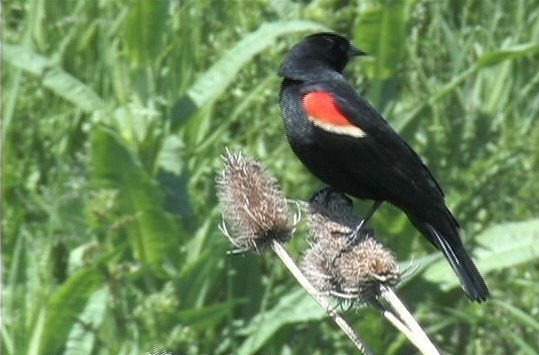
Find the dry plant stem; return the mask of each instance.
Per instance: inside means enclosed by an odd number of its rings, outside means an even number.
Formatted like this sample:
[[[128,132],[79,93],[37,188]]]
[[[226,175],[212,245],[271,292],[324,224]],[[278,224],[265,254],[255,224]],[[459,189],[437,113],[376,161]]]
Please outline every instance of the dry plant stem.
[[[375,301],[370,304],[374,307],[398,330],[407,337],[410,342],[423,354],[439,354],[437,350],[434,347],[434,351],[428,343],[430,343],[430,340],[425,341],[422,337],[415,334],[397,315],[390,310],[386,309],[384,305],[383,305],[377,301]]]
[[[294,261],[280,242],[273,240],[271,242],[271,246],[273,250],[278,256],[304,289],[306,290],[337,324],[361,352],[366,355],[371,355],[373,354],[362,340],[349,325],[332,307],[328,300],[317,291],[312,284],[308,281]]]
[[[422,353],[426,353],[421,349],[421,344],[417,344],[416,342],[416,338],[412,332],[395,314],[388,310],[381,308],[379,309],[381,313],[389,322],[393,324],[393,326],[408,338]]]
[[[395,293],[392,287],[382,285],[380,286],[381,292],[381,298],[385,300],[392,308],[394,312],[396,312],[399,320],[401,320],[400,325],[397,325],[391,318],[396,316],[387,311],[383,312],[383,315],[396,327],[424,354],[440,354],[439,352],[423,330]],[[404,332],[401,328],[402,322],[405,322],[405,326],[410,332]],[[388,317],[387,313],[392,315],[392,317]]]
[[[383,316],[391,323],[403,334],[407,337],[414,346],[423,354],[439,354],[436,348],[433,348],[433,345],[431,346],[420,337],[419,337],[408,328],[395,314],[388,310],[380,309]]]

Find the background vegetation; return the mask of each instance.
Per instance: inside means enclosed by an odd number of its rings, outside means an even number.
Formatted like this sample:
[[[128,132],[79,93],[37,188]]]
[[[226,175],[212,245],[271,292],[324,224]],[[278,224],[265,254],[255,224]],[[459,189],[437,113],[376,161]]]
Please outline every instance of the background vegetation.
[[[279,80],[275,73],[285,50],[307,33],[330,29],[347,35],[372,56],[353,62],[346,73],[424,158],[447,191],[448,202],[466,230],[466,242],[484,272],[494,298],[482,306],[468,302],[446,263],[421,239],[402,213],[386,205],[376,215],[372,225],[405,264],[412,258],[422,266],[399,291],[444,354],[536,354],[539,348],[539,123],[539,1],[527,0],[503,1],[459,0],[346,1],[240,0],[138,0],[4,0],[2,11],[2,210],[2,315],[1,350],[3,354],[138,354],[165,351],[176,354],[341,354],[353,352],[351,345],[271,255],[225,256],[230,244],[216,228],[221,219],[213,184],[225,145],[261,160],[279,180],[289,197],[307,199],[320,185],[299,163],[286,144],[277,103]],[[361,308],[346,315],[377,353],[400,354],[414,350],[373,311]],[[287,246],[296,255],[305,245],[305,235],[300,233]],[[360,212],[369,204],[358,203]]]

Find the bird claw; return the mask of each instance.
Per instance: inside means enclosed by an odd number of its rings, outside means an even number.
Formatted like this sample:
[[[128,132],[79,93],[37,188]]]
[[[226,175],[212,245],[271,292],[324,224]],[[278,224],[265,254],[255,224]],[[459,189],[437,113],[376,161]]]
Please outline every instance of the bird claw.
[[[353,246],[357,245],[358,241],[362,238],[360,238],[365,230],[365,219],[362,219],[354,229],[349,235],[347,241],[345,245],[339,252],[335,257],[332,262],[332,264],[345,253],[350,251],[351,250]]]

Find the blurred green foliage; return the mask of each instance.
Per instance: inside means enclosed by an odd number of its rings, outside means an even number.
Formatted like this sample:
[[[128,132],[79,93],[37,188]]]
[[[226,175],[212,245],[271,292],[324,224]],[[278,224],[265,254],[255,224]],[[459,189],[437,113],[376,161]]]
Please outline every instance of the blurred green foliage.
[[[371,56],[352,63],[346,74],[424,158],[446,190],[448,202],[466,230],[466,243],[474,253],[491,289],[494,299],[481,306],[467,302],[448,266],[426,254],[434,253],[397,209],[383,205],[372,225],[403,262],[426,255],[419,271],[399,290],[443,353],[496,354],[536,354],[539,348],[539,283],[539,71],[539,1],[419,0],[298,1],[288,0],[139,0],[62,1],[50,0],[6,0],[2,2],[2,341],[2,354],[137,354],[164,351],[176,354],[244,354],[261,353],[344,354],[354,351],[348,341],[296,284],[272,255],[226,256],[230,246],[217,227],[221,219],[214,186],[220,156],[228,145],[260,160],[275,174],[289,197],[307,199],[320,185],[292,155],[284,138],[277,102],[279,79],[275,73],[285,50],[307,33],[330,29],[347,35]],[[363,309],[346,314],[376,353],[401,354],[414,350],[373,311]],[[300,253],[306,236],[300,233],[287,245],[293,253]],[[360,212],[369,204],[358,203]]]

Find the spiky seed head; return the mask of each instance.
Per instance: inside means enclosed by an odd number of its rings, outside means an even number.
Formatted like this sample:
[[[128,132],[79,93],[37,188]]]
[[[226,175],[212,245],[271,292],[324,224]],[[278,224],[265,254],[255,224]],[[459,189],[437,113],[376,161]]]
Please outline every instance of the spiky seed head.
[[[255,249],[257,250],[268,244],[271,239],[283,241],[289,238],[292,227],[290,220],[290,211],[285,197],[274,178],[267,173],[260,163],[245,157],[240,153],[234,153],[228,150],[223,156],[224,168],[217,178],[217,186],[218,196],[223,207],[223,214],[230,240],[241,250]]]
[[[309,206],[308,222],[311,235],[314,240],[329,238],[340,235],[349,235],[361,220],[353,213],[353,203],[346,195],[336,192],[329,187],[321,190],[314,194],[310,201]]]
[[[354,245],[348,245],[350,235],[359,221],[358,217],[354,215],[352,205],[344,195],[329,190],[316,196],[311,200],[309,222],[314,242],[304,256],[302,263],[302,267],[307,277],[320,292],[328,293],[338,297],[361,302],[367,302],[380,293],[380,284],[393,285],[400,280],[400,272],[394,254],[373,237],[372,230],[366,230]]]
[[[339,287],[343,294],[348,295],[357,295],[358,299],[367,300],[371,299],[379,294],[381,284],[390,285],[395,285],[400,279],[400,273],[398,264],[393,253],[370,235],[368,235],[352,247],[350,251],[344,253],[335,260],[335,267],[340,280]]]

